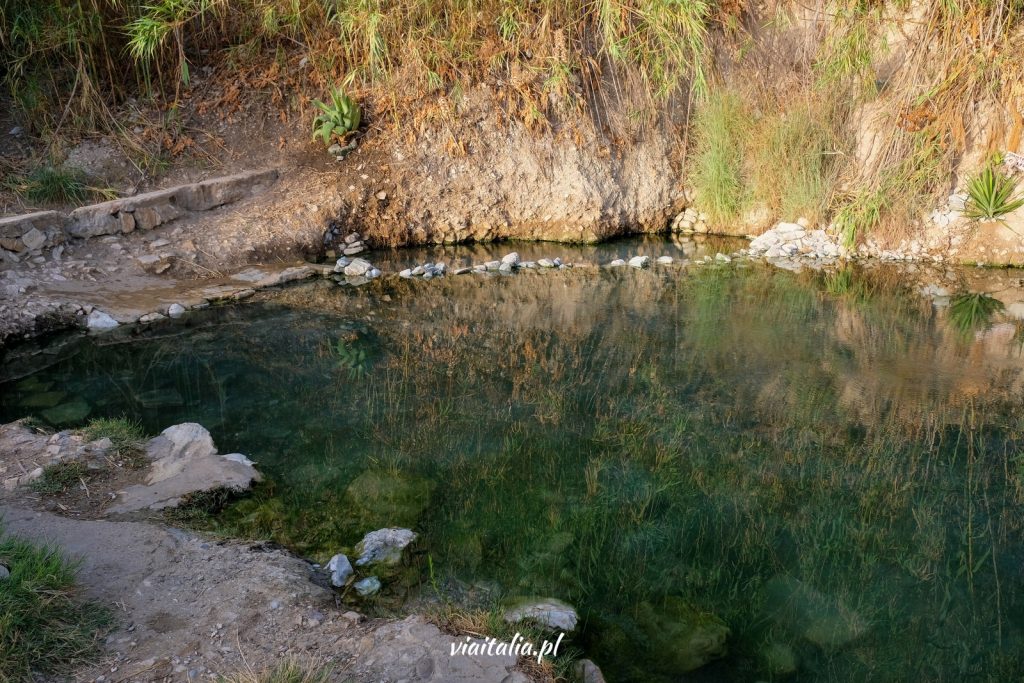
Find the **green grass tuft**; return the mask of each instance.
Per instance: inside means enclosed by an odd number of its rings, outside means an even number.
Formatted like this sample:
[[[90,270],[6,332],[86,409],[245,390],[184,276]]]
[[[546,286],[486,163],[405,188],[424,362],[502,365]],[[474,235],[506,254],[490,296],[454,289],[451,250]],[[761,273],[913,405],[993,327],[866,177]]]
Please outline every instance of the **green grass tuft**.
[[[91,196],[92,192],[83,173],[77,170],[50,166],[42,166],[24,177],[12,179],[7,185],[27,201],[34,203],[76,203],[83,202]]]
[[[1024,205],[1024,197],[1015,199],[1012,198],[1016,184],[1014,180],[999,171],[990,164],[983,169],[980,174],[970,180],[967,188],[969,200],[965,213],[967,217],[986,220],[992,220],[1016,210]]]
[[[79,600],[75,586],[76,565],[64,559],[57,550],[5,535],[0,526],[0,561],[10,569],[10,577],[0,580],[0,681],[36,681],[36,674],[62,674],[90,659],[97,653],[100,642],[99,637],[110,622],[110,613],[97,603]]]
[[[44,467],[42,476],[31,483],[30,488],[36,492],[48,495],[53,495],[66,492],[79,483],[83,479],[88,478],[88,468],[79,461],[67,461]]]
[[[119,463],[131,469],[139,469],[145,466],[149,461],[144,452],[144,442],[146,438],[140,423],[125,417],[119,418],[97,418],[92,420],[81,430],[86,439],[91,441],[103,438],[110,438],[112,446],[109,452]]]
[[[329,680],[330,670],[315,664],[304,665],[293,659],[290,659],[262,672],[245,671],[234,674],[222,679],[224,683],[325,683]]]
[[[696,151],[693,161],[694,171],[692,177],[697,205],[706,212],[713,223],[720,224],[734,220],[741,214],[746,198],[742,167],[751,120],[740,97],[728,91],[721,91],[712,94],[697,114],[695,123]]]

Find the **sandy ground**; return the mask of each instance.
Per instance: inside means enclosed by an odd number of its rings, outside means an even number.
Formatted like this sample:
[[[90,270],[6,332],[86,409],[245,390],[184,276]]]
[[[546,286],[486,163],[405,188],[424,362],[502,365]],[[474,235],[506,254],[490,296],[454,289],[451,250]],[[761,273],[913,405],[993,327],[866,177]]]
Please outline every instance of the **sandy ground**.
[[[70,556],[81,560],[79,579],[87,596],[106,604],[115,612],[116,625],[107,638],[100,662],[77,673],[73,680],[106,682],[214,680],[237,671],[260,671],[287,657],[330,667],[332,680],[357,682],[384,681],[506,682],[528,681],[512,657],[450,657],[450,644],[456,640],[417,615],[400,620],[367,619],[339,602],[334,592],[311,581],[312,567],[304,561],[268,545],[211,540],[185,531],[144,522],[75,520],[31,508],[9,492],[0,509],[9,533],[58,545]]]

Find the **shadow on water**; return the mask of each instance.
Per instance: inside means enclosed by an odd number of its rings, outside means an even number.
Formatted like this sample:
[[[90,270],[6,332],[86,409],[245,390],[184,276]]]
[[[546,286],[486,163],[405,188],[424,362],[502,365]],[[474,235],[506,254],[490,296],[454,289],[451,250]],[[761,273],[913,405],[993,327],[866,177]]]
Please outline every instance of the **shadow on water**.
[[[420,531],[433,565],[451,585],[495,585],[501,595],[553,595],[579,607],[584,626],[574,641],[617,681],[754,681],[1006,681],[1024,672],[1024,414],[1019,410],[1024,368],[1019,347],[976,301],[968,325],[877,273],[793,274],[755,265],[694,269],[569,271],[420,281],[380,280],[356,291],[321,282],[286,289],[267,303],[205,312],[130,338],[78,342],[50,367],[0,387],[2,418],[36,414],[59,426],[94,416],[129,414],[154,432],[178,421],[197,421],[209,427],[221,449],[248,453],[273,482],[224,512],[217,524],[233,533],[272,538],[321,560],[381,525],[408,525]]]

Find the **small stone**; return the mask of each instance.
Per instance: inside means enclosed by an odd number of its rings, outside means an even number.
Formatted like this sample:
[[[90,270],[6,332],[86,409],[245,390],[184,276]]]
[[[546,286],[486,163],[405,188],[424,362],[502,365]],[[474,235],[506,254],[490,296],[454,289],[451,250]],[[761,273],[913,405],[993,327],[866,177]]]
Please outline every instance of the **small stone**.
[[[330,146],[327,151],[330,155],[336,156],[342,153],[343,149],[341,145],[335,143]]]
[[[542,258],[537,261],[537,265],[543,268],[554,268],[556,264],[551,260],[546,258]]]
[[[345,244],[352,244],[361,241],[361,237],[360,233],[356,232],[348,235],[344,238]]]
[[[326,569],[330,574],[330,579],[333,586],[338,587],[344,587],[354,572],[353,567],[345,554],[337,554],[330,559]]]
[[[715,257],[715,261],[726,263],[731,262],[732,258],[722,253],[717,253]]]
[[[333,271],[338,273],[343,272],[346,267],[351,263],[351,259],[343,256],[336,261]]]
[[[426,272],[426,268],[422,265],[418,265],[411,270],[411,276],[421,276]]]
[[[354,256],[359,254],[365,251],[366,249],[365,245],[358,243],[344,249],[343,252],[346,256]]]
[[[354,587],[356,591],[360,596],[365,597],[375,594],[381,590],[382,585],[378,577],[374,576],[370,576],[355,583]]]
[[[492,260],[494,261],[489,261],[484,264],[485,268],[489,271],[496,271],[500,269],[502,262],[497,260]]]
[[[399,272],[399,276],[403,278],[411,278],[412,276],[412,270],[410,269],[405,269]]]
[[[501,262],[504,264],[508,264],[514,267],[519,264],[520,260],[519,254],[516,252],[512,252],[502,257]]]
[[[383,191],[381,191],[376,194],[376,197],[379,201],[383,201],[387,199],[387,193]]]
[[[608,264],[608,267],[619,267],[627,265],[624,259],[618,258],[620,259],[615,259]]]
[[[634,268],[644,268],[649,265],[650,259],[648,256],[636,256],[629,259],[628,265]]]
[[[370,279],[379,277],[383,272],[376,268],[372,268],[367,272],[367,277],[372,278]]]
[[[0,580],[4,580],[10,577],[10,572],[7,566],[0,564]]]
[[[663,265],[668,265],[672,264],[674,260],[672,256],[664,255],[657,258],[657,263]]]
[[[506,274],[510,274],[513,270],[513,264],[506,262],[502,262],[499,268],[499,272]]]
[[[186,311],[185,307],[178,303],[175,303],[170,305],[168,309],[167,314],[170,318],[175,319],[180,318]]]
[[[469,267],[459,267],[461,268],[456,268],[453,272],[454,275],[459,275],[471,272],[473,268]]]

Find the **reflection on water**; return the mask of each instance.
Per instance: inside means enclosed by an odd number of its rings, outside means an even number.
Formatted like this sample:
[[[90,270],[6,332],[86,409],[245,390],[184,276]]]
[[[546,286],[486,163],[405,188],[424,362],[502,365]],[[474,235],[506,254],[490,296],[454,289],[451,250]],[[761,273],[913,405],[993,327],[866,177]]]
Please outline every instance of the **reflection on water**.
[[[322,558],[380,525],[410,525],[421,532],[435,569],[454,579],[499,586],[504,595],[536,594],[561,598],[579,607],[584,625],[576,641],[614,680],[989,681],[1017,680],[1024,669],[1024,426],[1019,403],[1024,372],[1016,326],[989,319],[973,321],[970,335],[942,309],[876,274],[799,274],[736,264],[719,268],[526,273],[511,277],[452,277],[429,282],[379,281],[355,291],[320,282],[288,289],[269,302],[213,311],[149,332],[142,340],[79,344],[70,356],[20,382],[0,387],[2,418],[50,412],[53,421],[125,413],[140,418],[151,432],[186,419],[209,426],[221,450],[246,452],[271,476],[273,484],[225,513],[224,523]]]

